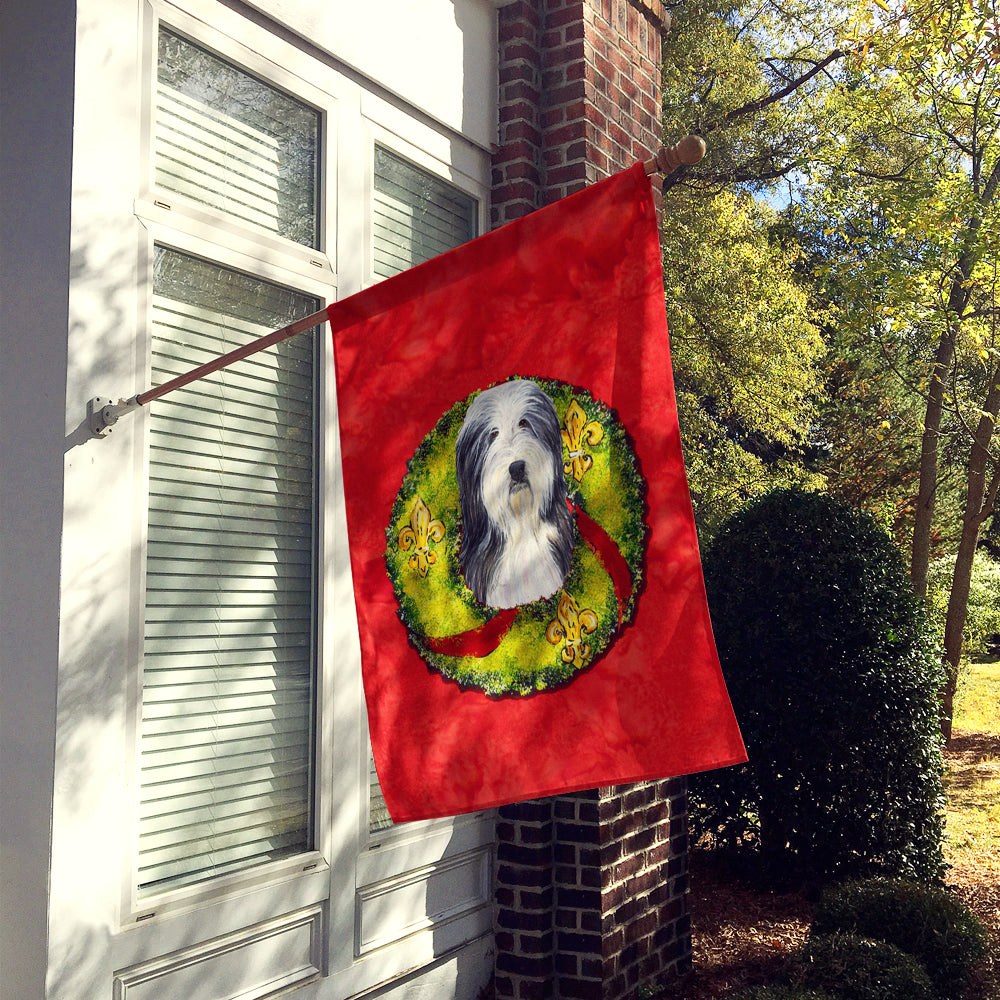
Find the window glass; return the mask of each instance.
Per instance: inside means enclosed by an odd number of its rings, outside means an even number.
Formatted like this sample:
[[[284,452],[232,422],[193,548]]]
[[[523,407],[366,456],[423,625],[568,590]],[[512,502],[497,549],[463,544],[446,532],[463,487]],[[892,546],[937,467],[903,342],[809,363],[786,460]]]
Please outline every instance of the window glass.
[[[373,213],[374,273],[381,278],[388,277],[466,242],[477,235],[477,201],[458,188],[419,168],[380,146],[376,146]]]
[[[161,190],[175,192],[252,225],[309,247],[318,247],[318,188],[320,114],[315,110],[161,26],[159,40],[154,155],[156,185]]]
[[[316,330],[289,339],[150,404],[149,511],[142,697],[139,887],[143,896],[311,849],[315,680],[314,623],[316,372]],[[155,248],[151,383],[157,385],[319,308],[315,298],[163,247]]]

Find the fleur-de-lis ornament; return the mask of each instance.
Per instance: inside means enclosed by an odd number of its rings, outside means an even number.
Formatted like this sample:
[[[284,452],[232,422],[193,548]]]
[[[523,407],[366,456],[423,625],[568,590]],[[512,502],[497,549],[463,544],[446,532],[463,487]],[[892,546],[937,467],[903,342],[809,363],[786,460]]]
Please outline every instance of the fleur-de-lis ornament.
[[[563,591],[560,597],[556,618],[547,625],[546,638],[553,645],[563,644],[560,654],[564,663],[571,663],[578,668],[584,665],[591,656],[591,646],[584,638],[594,632],[599,620],[592,609],[581,610],[577,601]]]
[[[581,482],[584,475],[593,465],[593,458],[585,449],[586,445],[598,444],[604,437],[604,428],[595,420],[588,421],[585,412],[578,402],[574,399],[567,409],[561,434],[568,453],[569,460],[564,464],[564,474],[571,474],[577,483]]]
[[[437,555],[431,550],[430,545],[442,540],[445,535],[445,528],[442,522],[431,517],[431,513],[425,502],[418,495],[411,510],[409,526],[402,529],[398,536],[398,544],[401,551],[406,552],[414,550],[408,561],[409,566],[416,569],[420,577],[426,577],[430,566],[437,562]]]

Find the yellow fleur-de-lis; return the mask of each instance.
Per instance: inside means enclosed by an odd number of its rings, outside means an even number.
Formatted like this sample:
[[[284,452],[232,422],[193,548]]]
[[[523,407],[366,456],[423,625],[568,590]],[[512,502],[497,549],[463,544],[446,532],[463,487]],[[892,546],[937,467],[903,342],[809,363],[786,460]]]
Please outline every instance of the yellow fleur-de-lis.
[[[409,526],[402,529],[398,536],[399,549],[403,552],[414,550],[408,561],[409,566],[416,569],[421,577],[426,577],[430,566],[437,562],[437,556],[430,548],[430,544],[441,541],[445,535],[445,525],[439,520],[433,519],[426,503],[418,496],[411,509]]]
[[[604,437],[604,428],[595,420],[588,421],[585,412],[578,402],[574,399],[566,411],[563,428],[561,432],[563,441],[568,451],[568,461],[564,463],[564,473],[573,475],[577,483],[581,482],[584,474],[593,466],[593,460],[591,454],[584,450],[584,446],[598,444]]]
[[[591,646],[584,638],[594,632],[598,623],[598,619],[594,611],[589,609],[581,610],[578,603],[564,591],[560,597],[556,618],[548,624],[545,635],[548,641],[554,645],[564,644],[559,654],[565,663],[571,663],[578,668],[584,665],[591,655]]]

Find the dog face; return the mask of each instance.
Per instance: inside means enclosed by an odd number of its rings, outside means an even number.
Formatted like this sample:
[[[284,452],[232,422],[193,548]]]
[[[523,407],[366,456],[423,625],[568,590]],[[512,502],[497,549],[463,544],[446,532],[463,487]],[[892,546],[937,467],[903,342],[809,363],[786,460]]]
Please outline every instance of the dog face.
[[[535,382],[513,380],[484,391],[470,405],[456,444],[456,464],[462,512],[462,546],[460,560],[467,584],[479,600],[496,607],[509,607],[550,595],[558,588],[568,568],[572,545],[572,521],[565,504],[560,426],[553,402]]]
[[[479,487],[484,505],[490,518],[507,534],[516,533],[519,527],[539,518],[551,505],[554,493],[561,481],[561,438],[555,410],[550,398],[532,382],[513,381],[483,392],[470,407],[463,430],[468,426],[482,449]],[[461,434],[458,449],[462,447]]]

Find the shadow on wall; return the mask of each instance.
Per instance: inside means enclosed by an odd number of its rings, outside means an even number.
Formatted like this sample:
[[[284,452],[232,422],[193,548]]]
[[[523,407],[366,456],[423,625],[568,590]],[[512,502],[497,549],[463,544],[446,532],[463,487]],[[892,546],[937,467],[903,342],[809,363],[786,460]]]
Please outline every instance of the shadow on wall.
[[[435,923],[433,934],[435,955],[443,955],[464,943],[456,939],[455,928],[476,906],[476,901],[481,901],[478,908],[488,912],[487,931],[483,938],[484,948],[467,948],[458,952],[455,962],[455,981],[448,1000],[477,1000],[493,977],[495,953],[492,937],[493,911],[492,847],[487,845],[485,859],[481,848],[465,854],[461,853],[460,835],[454,832],[445,853],[445,870],[428,881],[426,896],[426,913]],[[450,861],[455,863],[453,867],[447,867]],[[443,1000],[440,995],[433,1000]]]

